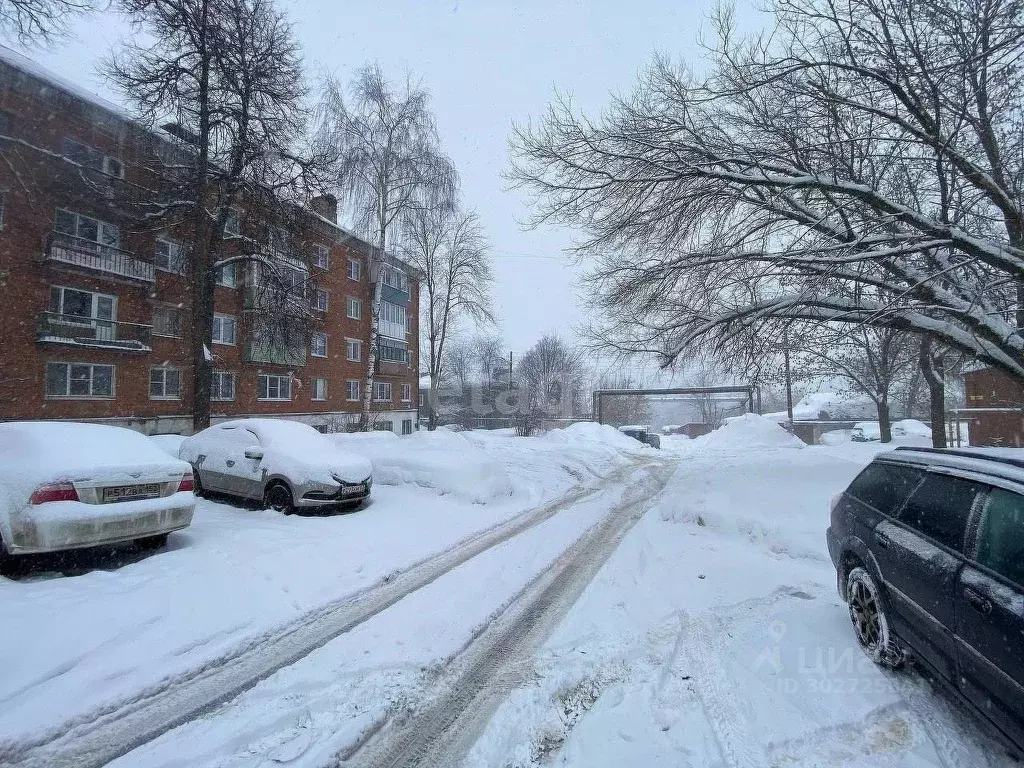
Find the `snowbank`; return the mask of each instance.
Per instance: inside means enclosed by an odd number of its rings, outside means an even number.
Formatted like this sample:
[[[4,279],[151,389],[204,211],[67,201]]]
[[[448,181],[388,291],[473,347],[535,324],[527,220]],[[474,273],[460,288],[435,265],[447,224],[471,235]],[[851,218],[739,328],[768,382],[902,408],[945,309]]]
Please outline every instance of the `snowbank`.
[[[442,428],[433,432],[422,431],[400,439],[392,433],[335,434],[329,436],[339,447],[370,459],[374,465],[374,483],[392,486],[409,484],[433,490],[442,495],[450,495],[459,500],[482,504],[509,498],[513,492],[513,482],[506,468],[500,463],[477,449],[472,442],[460,434]]]
[[[819,444],[829,446],[835,446],[842,445],[851,441],[852,430],[848,429],[840,429],[826,432],[821,435],[819,440]]]
[[[543,439],[563,444],[592,445],[604,445],[629,450],[641,449],[646,445],[611,426],[594,422],[578,422],[564,428],[551,430],[544,435]]]
[[[725,449],[775,448],[785,447],[801,448],[805,445],[801,440],[788,432],[771,419],[760,415],[748,413],[728,420],[725,425],[704,436],[694,439],[691,443],[702,448]]]
[[[903,436],[924,437],[931,438],[931,427],[920,421],[915,419],[903,419],[892,424],[892,430],[894,435]]]

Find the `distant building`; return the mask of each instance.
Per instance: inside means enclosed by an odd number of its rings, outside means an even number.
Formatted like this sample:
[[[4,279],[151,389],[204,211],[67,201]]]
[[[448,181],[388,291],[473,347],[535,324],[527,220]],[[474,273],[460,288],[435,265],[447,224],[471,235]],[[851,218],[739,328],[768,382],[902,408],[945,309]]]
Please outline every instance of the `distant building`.
[[[993,368],[986,367],[964,373],[964,381],[966,408],[959,411],[960,420],[968,423],[970,446],[989,446],[1024,447],[1024,383]]]
[[[190,393],[192,378],[189,336],[192,298],[186,274],[187,232],[155,229],[124,203],[145,196],[154,154],[181,149],[180,134],[145,131],[113,106],[52,75],[15,52],[0,47],[0,254],[0,419],[74,419],[124,425],[149,433],[183,433],[191,430]],[[247,415],[288,416],[323,429],[341,429],[358,419],[369,348],[373,279],[382,281],[382,307],[373,400],[373,426],[405,434],[414,430],[417,410],[419,272],[389,254],[379,275],[368,274],[369,245],[337,224],[337,201],[326,195],[294,208],[295,229],[284,241],[257,201],[242,199],[227,231],[260,243],[260,248],[301,290],[303,313],[312,318],[315,331],[300,348],[271,343],[259,320],[265,275],[253,261],[230,264],[217,277],[212,355],[215,362],[213,420]]]

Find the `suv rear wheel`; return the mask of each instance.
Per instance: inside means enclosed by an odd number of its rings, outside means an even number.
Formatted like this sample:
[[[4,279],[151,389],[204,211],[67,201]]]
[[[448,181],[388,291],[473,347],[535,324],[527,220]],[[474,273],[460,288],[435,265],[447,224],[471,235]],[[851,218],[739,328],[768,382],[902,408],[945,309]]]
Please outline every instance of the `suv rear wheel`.
[[[884,600],[878,585],[865,568],[859,566],[852,569],[847,576],[847,591],[849,610],[859,644],[866,654],[876,663],[882,666],[895,669],[903,665],[904,657],[891,631]]]

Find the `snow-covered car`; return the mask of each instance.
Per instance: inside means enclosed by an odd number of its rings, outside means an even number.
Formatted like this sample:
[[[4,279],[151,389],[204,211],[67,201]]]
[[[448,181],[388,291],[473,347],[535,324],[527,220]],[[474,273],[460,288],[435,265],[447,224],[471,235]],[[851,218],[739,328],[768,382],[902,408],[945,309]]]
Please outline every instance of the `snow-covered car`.
[[[125,428],[67,422],[13,422],[0,424],[0,559],[21,555],[96,546],[135,540],[155,548],[164,545],[170,532],[190,526],[194,512],[193,477],[189,464],[166,455],[141,434]]]
[[[263,502],[268,508],[288,514],[298,509],[334,506],[356,506],[370,495],[372,484],[372,465],[367,459],[340,449],[331,441],[308,425],[285,419],[252,418],[227,421],[204,430],[184,440],[179,450],[179,458],[192,464],[197,493],[209,491]]]
[[[879,423],[874,421],[856,423],[851,432],[851,440],[855,442],[875,442],[881,440],[881,432]],[[905,420],[891,424],[890,429],[892,437],[906,437],[909,433],[918,434],[916,430],[908,430],[907,425],[913,424],[918,425],[925,430],[923,434],[930,436],[930,429],[921,422],[913,420]]]

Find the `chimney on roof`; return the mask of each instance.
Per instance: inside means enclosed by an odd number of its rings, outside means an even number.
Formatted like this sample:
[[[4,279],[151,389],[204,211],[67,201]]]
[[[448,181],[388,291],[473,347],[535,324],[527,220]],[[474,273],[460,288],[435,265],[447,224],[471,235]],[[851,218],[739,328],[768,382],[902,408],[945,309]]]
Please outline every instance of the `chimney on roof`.
[[[309,207],[316,213],[332,222],[337,225],[338,210],[337,212],[338,203],[337,198],[333,195],[328,193],[312,198],[309,202]]]

